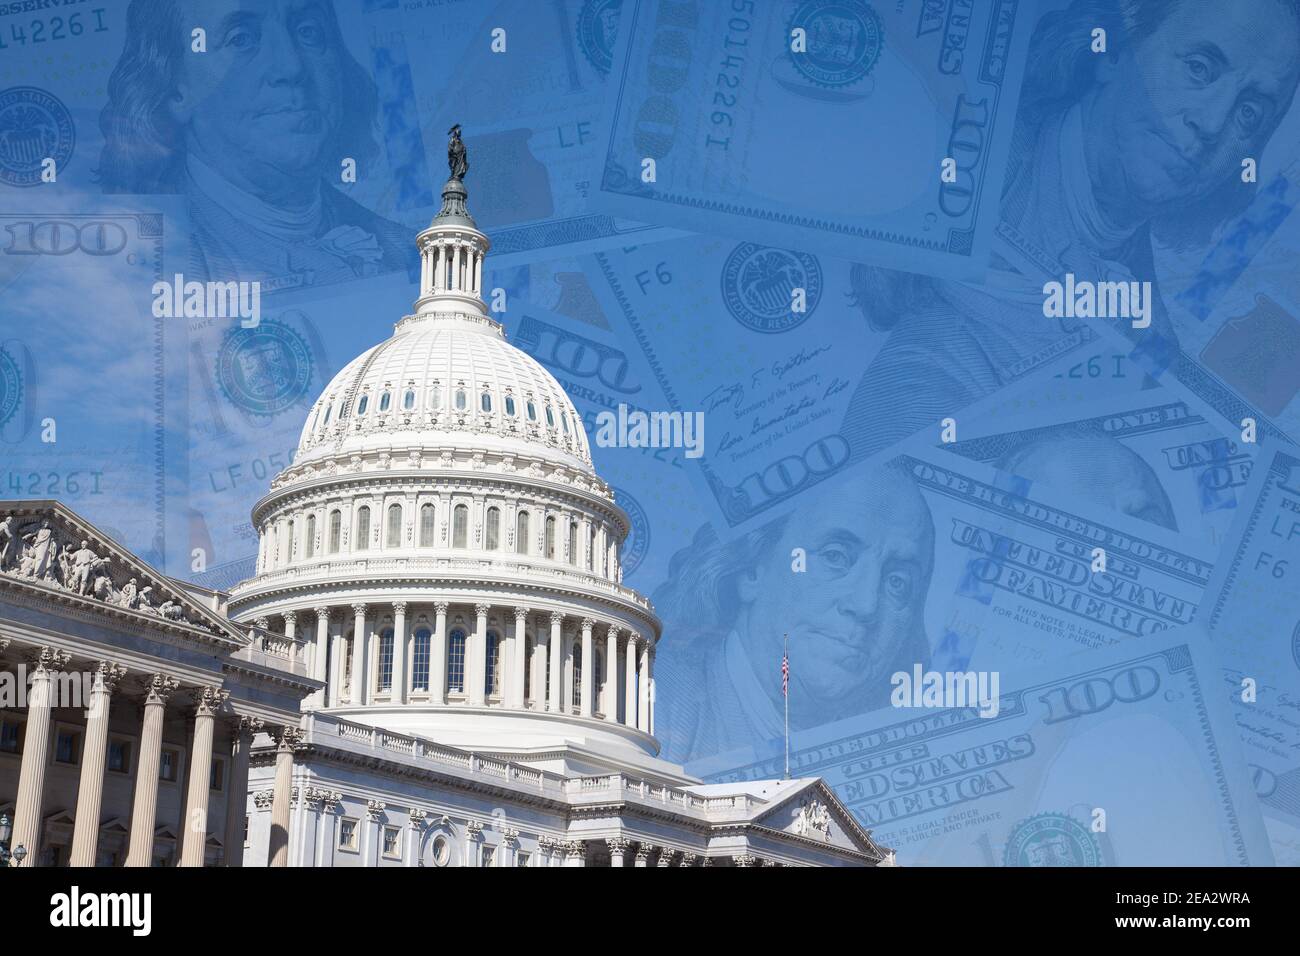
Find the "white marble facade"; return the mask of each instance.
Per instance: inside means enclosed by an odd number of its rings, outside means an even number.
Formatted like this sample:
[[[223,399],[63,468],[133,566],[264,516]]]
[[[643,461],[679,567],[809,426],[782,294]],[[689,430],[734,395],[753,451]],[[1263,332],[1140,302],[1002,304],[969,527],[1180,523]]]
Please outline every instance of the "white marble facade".
[[[295,459],[252,510],[260,542],[255,575],[226,594],[165,583],[170,609],[138,608],[143,571],[131,590],[122,573],[100,586],[92,555],[75,559],[68,584],[24,574],[28,543],[0,582],[31,590],[98,592],[124,628],[145,624],[189,630],[198,621],[230,638],[219,659],[225,680],[186,674],[191,710],[221,715],[215,753],[231,753],[235,775],[226,792],[248,793],[245,805],[213,796],[206,810],[226,823],[210,829],[222,849],[205,862],[307,866],[622,866],[879,865],[893,862],[817,779],[706,785],[657,757],[654,664],[661,626],[648,599],[622,584],[620,556],[630,522],[595,469],[580,416],[556,380],[528,355],[511,346],[479,295],[488,243],[466,208],[464,185],[454,178],[444,187],[442,211],[417,238],[422,260],[420,297],[389,338],[346,365],[310,410]],[[274,686],[250,709],[243,671],[224,662],[254,653]],[[0,503],[30,528],[44,504]],[[43,802],[75,817],[80,804],[64,792]],[[214,732],[188,731],[204,755]],[[263,729],[249,748],[239,727]],[[154,665],[132,660],[132,669],[147,674]]]

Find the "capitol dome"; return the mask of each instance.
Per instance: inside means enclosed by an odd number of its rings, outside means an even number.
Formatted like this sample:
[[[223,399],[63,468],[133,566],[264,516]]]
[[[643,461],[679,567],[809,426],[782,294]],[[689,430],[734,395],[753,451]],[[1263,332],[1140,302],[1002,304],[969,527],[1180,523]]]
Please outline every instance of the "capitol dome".
[[[578,412],[553,376],[530,356],[508,344],[499,323],[483,316],[416,315],[399,322],[395,336],[360,355],[335,376],[309,413],[294,461],[299,465],[379,450],[398,453],[440,445],[472,442],[492,452],[551,462],[593,474],[589,446]]]
[[[576,772],[637,765],[650,779],[681,780],[680,769],[656,759],[653,658],[661,626],[647,598],[622,584],[621,552],[631,526],[608,484],[596,474],[580,415],[555,378],[531,357],[511,345],[481,299],[482,265],[490,244],[468,213],[464,184],[455,177],[444,186],[442,211],[416,239],[422,262],[419,298],[389,338],[347,364],[329,384],[307,415],[297,454],[252,511],[259,542],[256,575],[231,591],[232,618],[311,641],[311,672],[327,686],[304,706],[387,730]]]

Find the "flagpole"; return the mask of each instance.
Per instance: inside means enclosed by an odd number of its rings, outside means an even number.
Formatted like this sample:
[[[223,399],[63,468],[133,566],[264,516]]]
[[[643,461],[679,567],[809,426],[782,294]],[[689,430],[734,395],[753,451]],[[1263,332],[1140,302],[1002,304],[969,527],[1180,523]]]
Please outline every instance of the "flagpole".
[[[789,705],[788,682],[788,674],[785,678],[786,682],[786,686],[784,696],[785,724],[785,779],[790,779],[789,756]],[[784,646],[786,662],[788,668],[788,632],[784,634]]]

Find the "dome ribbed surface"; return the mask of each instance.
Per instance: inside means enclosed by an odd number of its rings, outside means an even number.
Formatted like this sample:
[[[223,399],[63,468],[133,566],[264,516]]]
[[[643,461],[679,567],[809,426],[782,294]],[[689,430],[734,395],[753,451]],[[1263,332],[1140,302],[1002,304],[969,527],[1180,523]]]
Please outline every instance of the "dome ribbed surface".
[[[472,328],[458,322],[433,320],[413,325],[354,359],[335,376],[313,407],[301,436],[295,465],[341,455],[429,448],[451,444],[546,461],[594,474],[587,437],[576,409],[554,377],[530,356],[509,344],[497,326]]]

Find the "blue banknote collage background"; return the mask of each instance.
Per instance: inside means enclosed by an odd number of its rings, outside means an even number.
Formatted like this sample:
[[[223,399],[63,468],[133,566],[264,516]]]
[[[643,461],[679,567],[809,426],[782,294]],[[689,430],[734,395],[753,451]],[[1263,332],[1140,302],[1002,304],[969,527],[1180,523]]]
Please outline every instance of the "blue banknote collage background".
[[[249,511],[292,457],[310,404],[344,363],[389,334],[418,294],[414,236],[435,214],[449,126],[464,124],[470,209],[493,243],[483,288],[503,290],[507,336],[553,372],[584,416],[597,466],[631,519],[624,582],[651,597],[665,625],[656,660],[657,733],[665,756],[710,781],[781,776],[786,752],[780,661],[789,635],[790,773],[823,777],[904,866],[1300,865],[1300,216],[1290,215],[1300,196],[1300,3],[1278,0],[0,0],[0,497],[58,498],[166,572],[224,589],[252,574],[258,546]],[[704,455],[673,448],[596,447],[596,415],[619,407],[705,414]],[[154,317],[151,287],[174,277],[260,283],[262,319]],[[1047,317],[1044,285],[1066,278],[1151,284],[1147,326],[1112,316]],[[914,669],[999,674],[999,708],[893,706],[891,675]],[[193,28],[206,30],[206,53],[191,50]]]

